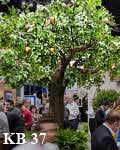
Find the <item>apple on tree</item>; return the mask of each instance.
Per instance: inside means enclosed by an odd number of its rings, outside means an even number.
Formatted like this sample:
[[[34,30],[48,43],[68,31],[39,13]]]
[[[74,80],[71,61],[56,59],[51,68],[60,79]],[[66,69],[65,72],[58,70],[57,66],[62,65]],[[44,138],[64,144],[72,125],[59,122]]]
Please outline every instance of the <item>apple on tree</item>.
[[[27,53],[31,51],[31,48],[30,47],[26,47],[25,50]]]
[[[50,52],[54,53],[55,52],[55,48],[50,48]]]

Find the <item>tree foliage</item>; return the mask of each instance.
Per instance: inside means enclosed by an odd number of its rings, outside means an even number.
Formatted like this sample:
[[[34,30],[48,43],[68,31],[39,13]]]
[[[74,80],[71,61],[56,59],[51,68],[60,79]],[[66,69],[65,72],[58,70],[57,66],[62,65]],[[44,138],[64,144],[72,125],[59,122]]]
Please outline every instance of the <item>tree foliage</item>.
[[[109,103],[107,104],[112,104],[119,99],[120,93],[116,92],[118,91],[112,90],[100,90],[102,91],[98,92],[94,100],[94,108],[96,109],[100,107],[101,103],[105,101]]]
[[[105,23],[105,18],[108,17],[112,20],[112,19],[108,13],[101,5],[101,0],[77,0],[76,2],[72,2],[67,5],[59,1],[54,1],[49,5],[40,7],[36,12],[30,12],[26,11],[22,13],[19,13],[18,10],[12,9],[10,14],[0,14],[0,47],[1,51],[0,58],[0,75],[4,77],[6,81],[14,87],[17,87],[26,83],[27,82],[35,82],[47,84],[51,80],[53,80],[53,75],[61,68],[65,72],[64,81],[68,80],[70,86],[77,82],[81,85],[88,83],[97,83],[101,80],[103,73],[109,69],[112,65],[115,60],[119,58],[118,48],[119,44],[119,38],[113,37],[111,35],[111,30],[109,26]]]

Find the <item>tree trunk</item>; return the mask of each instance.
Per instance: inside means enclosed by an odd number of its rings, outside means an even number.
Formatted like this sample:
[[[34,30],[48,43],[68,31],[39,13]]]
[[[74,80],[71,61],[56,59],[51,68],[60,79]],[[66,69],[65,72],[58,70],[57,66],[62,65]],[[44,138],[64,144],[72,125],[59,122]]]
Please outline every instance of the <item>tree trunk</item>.
[[[60,128],[63,128],[64,122],[64,95],[65,89],[67,85],[68,81],[64,79],[64,75],[67,67],[69,63],[71,60],[71,56],[66,59],[63,57],[58,64],[58,66],[55,73],[54,73],[51,81],[49,85],[49,95],[50,105],[50,109],[49,111],[51,115],[55,118]]]
[[[61,50],[60,53],[60,62],[59,60],[58,65],[55,72],[54,74],[53,72],[52,80],[49,85],[49,95],[50,105],[50,109],[49,111],[51,115],[55,118],[61,129],[63,127],[64,123],[64,95],[65,89],[69,81],[70,80],[65,79],[64,74],[65,76],[65,72],[67,68],[70,63],[70,62],[74,57],[75,53],[80,52],[78,51],[83,51],[91,47],[91,45],[94,45],[92,44],[97,42],[95,41],[93,41],[89,44],[81,45],[80,47],[74,48],[70,48],[69,51],[69,55],[66,57],[64,53]]]
[[[63,128],[64,122],[64,97],[65,87],[61,84],[63,83],[57,83],[57,82],[55,79],[54,82],[53,80],[49,86],[49,92],[50,100],[49,98],[50,102],[50,113],[55,119],[60,127],[61,128]]]

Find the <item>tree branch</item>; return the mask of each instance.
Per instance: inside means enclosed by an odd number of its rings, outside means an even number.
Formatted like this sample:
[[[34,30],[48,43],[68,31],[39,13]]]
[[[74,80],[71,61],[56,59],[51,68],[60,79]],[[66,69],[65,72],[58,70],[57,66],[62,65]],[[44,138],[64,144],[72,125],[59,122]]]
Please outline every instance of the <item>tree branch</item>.
[[[75,53],[81,51],[83,51],[91,47],[92,45],[97,43],[97,41],[93,41],[88,44],[80,45],[82,46],[76,48],[72,48],[68,49],[71,51],[69,52]]]
[[[89,71],[89,69],[84,69],[76,68],[77,70],[84,74],[88,74],[89,73],[94,74],[96,73],[101,69],[97,68],[93,70]]]
[[[59,79],[59,82],[61,77],[61,82],[63,80],[65,71],[70,62],[74,57],[75,53],[81,51],[89,49],[91,47],[92,47],[93,44],[97,43],[97,41],[92,41],[88,44],[86,44],[79,46],[81,47],[76,48],[72,48],[68,49],[70,50],[70,52],[69,56],[64,59],[64,57],[62,56],[61,59],[60,64],[59,62],[58,67],[54,75],[56,75],[56,79]],[[64,55],[62,52],[61,55],[62,55]]]
[[[60,53],[61,63],[65,62],[66,60],[66,58],[63,52],[62,53],[62,49],[59,53]]]
[[[91,46],[92,48],[92,45],[97,43],[97,41],[92,41],[88,44],[85,44],[80,46],[80,47],[75,48],[71,48],[69,49],[70,51],[70,55],[67,57],[65,62],[64,63],[65,67],[69,64],[73,57],[74,57],[75,53],[89,49]]]
[[[101,69],[97,68],[93,70],[92,69],[91,74],[93,74],[97,73],[97,72]]]

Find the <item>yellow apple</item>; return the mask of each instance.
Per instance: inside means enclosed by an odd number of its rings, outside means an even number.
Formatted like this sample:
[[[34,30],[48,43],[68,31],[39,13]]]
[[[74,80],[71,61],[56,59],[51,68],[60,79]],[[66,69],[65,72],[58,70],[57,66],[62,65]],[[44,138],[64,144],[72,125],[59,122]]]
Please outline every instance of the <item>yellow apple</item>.
[[[30,24],[26,24],[25,27],[27,30],[31,28],[31,25]]]
[[[112,69],[115,69],[116,67],[116,65],[114,63],[112,66]]]
[[[50,48],[50,52],[53,52],[51,53],[55,52],[55,48]]]
[[[31,48],[30,47],[26,47],[25,50],[27,53],[30,52]]]
[[[55,17],[53,16],[51,16],[49,20],[50,20],[50,23],[54,23],[55,21]]]
[[[105,18],[105,22],[106,24],[110,24],[110,20],[107,18]]]

